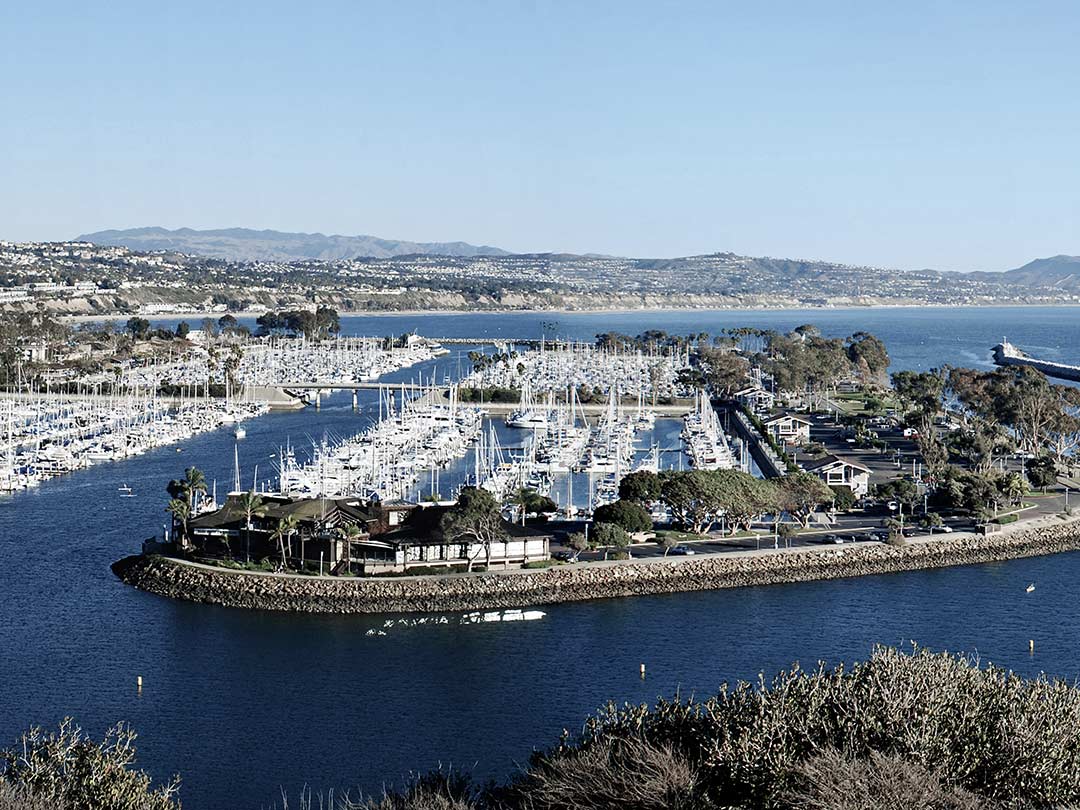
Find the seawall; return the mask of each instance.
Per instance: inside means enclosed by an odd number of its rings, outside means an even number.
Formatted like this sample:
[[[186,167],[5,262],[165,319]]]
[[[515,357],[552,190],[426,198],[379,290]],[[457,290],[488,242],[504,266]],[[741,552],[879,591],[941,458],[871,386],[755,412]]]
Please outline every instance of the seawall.
[[[539,570],[371,579],[318,577],[241,572],[154,556],[130,556],[112,565],[117,576],[129,585],[163,596],[240,608],[305,612],[342,613],[441,612],[524,607],[585,600],[786,583],[899,572],[980,563],[1080,550],[1080,520],[1049,517],[1020,523],[1009,530],[983,536],[964,534],[912,540],[901,548],[873,542],[855,546],[733,552],[699,557],[660,558],[626,562],[593,562]]]

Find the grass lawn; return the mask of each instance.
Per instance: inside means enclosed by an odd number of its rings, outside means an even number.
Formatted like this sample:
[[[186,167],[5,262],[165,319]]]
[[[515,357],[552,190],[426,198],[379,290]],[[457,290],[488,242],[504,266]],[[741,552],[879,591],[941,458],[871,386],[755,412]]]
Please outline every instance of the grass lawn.
[[[656,535],[656,541],[670,538],[680,542],[693,541],[699,541],[711,539],[707,535],[703,535],[670,529],[659,529],[654,532]]]
[[[865,406],[866,394],[855,392],[844,392],[830,397],[846,414],[866,416],[875,415],[884,415],[886,410],[898,408],[897,400],[891,396],[887,395],[872,397],[881,401],[882,405],[880,409],[874,410],[867,410]]]
[[[671,538],[681,543],[686,542],[717,541],[739,539],[753,538],[758,534],[751,531],[740,531],[734,534],[727,534],[722,536],[718,534],[703,535],[670,529],[662,529],[660,530],[655,530],[656,537],[656,541],[660,541],[666,538]]]

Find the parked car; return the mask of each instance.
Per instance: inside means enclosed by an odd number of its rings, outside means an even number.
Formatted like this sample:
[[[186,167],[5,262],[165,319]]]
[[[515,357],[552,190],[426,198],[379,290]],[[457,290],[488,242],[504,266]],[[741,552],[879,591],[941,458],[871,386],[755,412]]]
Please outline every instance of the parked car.
[[[684,545],[679,545],[674,547],[670,550],[669,554],[679,556],[687,556],[696,554],[695,550],[688,546]]]
[[[578,558],[577,553],[572,551],[557,551],[552,555],[555,560],[566,562],[576,562]]]
[[[829,534],[824,537],[824,542],[834,544],[842,544],[846,541],[843,536],[836,534]]]

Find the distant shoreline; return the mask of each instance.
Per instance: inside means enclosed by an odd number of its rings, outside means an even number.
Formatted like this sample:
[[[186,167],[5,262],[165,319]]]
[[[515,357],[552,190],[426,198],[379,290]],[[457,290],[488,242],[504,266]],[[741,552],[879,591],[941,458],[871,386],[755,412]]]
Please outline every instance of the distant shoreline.
[[[1002,303],[972,304],[879,304],[832,306],[774,306],[726,307],[713,306],[703,307],[658,307],[563,309],[523,309],[517,308],[469,310],[461,309],[337,310],[340,317],[388,317],[403,316],[464,315],[471,316],[520,314],[525,315],[601,315],[647,313],[778,312],[830,312],[921,309],[1071,308],[1080,307],[1080,303]],[[237,318],[255,318],[268,311],[259,309],[228,312],[165,312],[148,315],[132,313],[89,315],[58,315],[61,320],[73,322],[89,322],[125,320],[132,317],[142,317],[152,321],[166,319],[217,319],[227,314]]]

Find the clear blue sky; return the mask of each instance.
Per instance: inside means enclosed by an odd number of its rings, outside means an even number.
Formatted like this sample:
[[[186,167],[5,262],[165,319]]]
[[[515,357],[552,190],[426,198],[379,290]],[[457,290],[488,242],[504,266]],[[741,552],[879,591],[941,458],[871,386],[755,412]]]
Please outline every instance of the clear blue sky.
[[[1080,3],[1065,2],[632,2],[314,2],[54,3],[7,3],[0,28],[0,239],[60,239],[99,229],[141,226],[252,227],[430,240],[460,239],[520,251],[554,250],[665,257],[730,249],[743,254],[821,258],[908,268],[1005,269],[1045,255],[1080,251]]]

